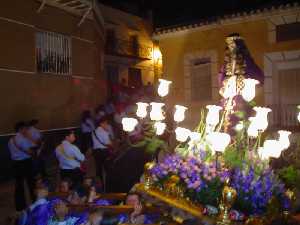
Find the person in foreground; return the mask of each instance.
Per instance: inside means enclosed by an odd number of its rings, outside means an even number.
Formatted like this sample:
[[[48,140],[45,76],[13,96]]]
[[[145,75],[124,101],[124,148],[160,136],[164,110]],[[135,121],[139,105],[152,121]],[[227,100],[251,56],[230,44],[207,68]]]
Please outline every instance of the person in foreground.
[[[54,215],[49,218],[48,221],[47,225],[79,225],[84,223],[84,221],[79,221],[82,220],[78,217],[74,217],[69,215],[69,209],[66,203],[62,200],[57,200],[53,203],[53,207]]]
[[[148,219],[147,219],[146,215],[142,214],[143,207],[141,203],[139,194],[135,193],[129,193],[126,198],[125,204],[129,206],[133,206],[134,207],[134,211],[129,215],[121,214],[119,217],[119,225],[120,223],[135,224],[150,224],[153,222]]]
[[[35,193],[37,198],[35,202],[29,206],[25,211],[24,209],[23,215],[19,218],[18,225],[46,225],[47,221],[51,214],[50,202],[47,200],[48,194],[48,188],[46,184],[42,183],[38,185],[37,185],[35,189]]]
[[[25,122],[19,122],[15,125],[16,135],[10,138],[8,145],[9,150],[12,161],[15,179],[15,204],[17,212],[21,212],[22,210],[26,209],[27,205],[25,194],[25,181],[27,183],[31,199],[31,200],[35,200],[34,191],[34,182],[33,161],[32,159],[34,154],[33,147],[34,147],[31,141],[27,137],[28,131]]]

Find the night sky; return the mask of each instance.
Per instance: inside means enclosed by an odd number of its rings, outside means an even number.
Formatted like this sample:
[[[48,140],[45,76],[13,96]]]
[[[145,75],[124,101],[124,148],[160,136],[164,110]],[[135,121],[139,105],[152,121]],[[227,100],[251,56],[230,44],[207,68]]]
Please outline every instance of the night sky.
[[[203,20],[216,18],[218,16],[244,11],[250,11],[253,9],[268,7],[295,2],[295,0],[98,0],[101,2],[125,10],[129,4],[135,10],[131,10],[131,12],[140,16],[144,15],[147,10],[153,10],[154,27],[162,27],[175,25],[196,22]]]

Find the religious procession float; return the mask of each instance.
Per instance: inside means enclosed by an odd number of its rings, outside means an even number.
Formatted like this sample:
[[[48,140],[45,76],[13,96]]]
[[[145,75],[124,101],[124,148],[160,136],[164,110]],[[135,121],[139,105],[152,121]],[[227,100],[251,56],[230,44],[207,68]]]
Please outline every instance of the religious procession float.
[[[219,105],[208,105],[202,110],[199,125],[192,131],[181,126],[181,122],[185,119],[186,107],[176,104],[173,117],[174,121],[173,131],[179,143],[172,153],[161,162],[150,162],[145,165],[144,181],[135,188],[140,192],[200,219],[214,221],[210,224],[268,224],[272,218],[278,217],[289,218],[295,197],[295,189],[293,185],[299,174],[293,167],[289,167],[277,174],[269,162],[281,156],[290,146],[289,136],[291,135],[291,131],[281,130],[275,133],[266,132],[268,127],[268,115],[272,109],[256,105],[254,101],[256,85],[263,85],[264,77],[262,72],[254,62],[242,38],[237,33],[226,37],[225,59],[220,74],[220,93],[222,99]],[[123,129],[130,134],[138,129],[143,129],[143,138],[134,144],[150,149],[164,148],[166,142],[159,138],[171,129],[165,121],[166,117],[163,99],[168,94],[171,81],[160,79],[158,90],[160,102],[145,103],[141,102],[137,103],[136,116],[123,118]],[[148,119],[148,107],[151,108]],[[300,112],[298,118],[300,123]]]

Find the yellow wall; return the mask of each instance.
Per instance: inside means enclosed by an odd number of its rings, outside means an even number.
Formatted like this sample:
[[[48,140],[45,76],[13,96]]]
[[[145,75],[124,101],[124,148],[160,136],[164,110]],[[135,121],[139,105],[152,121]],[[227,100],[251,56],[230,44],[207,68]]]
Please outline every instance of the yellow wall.
[[[99,3],[103,15],[106,26],[106,29],[111,29],[115,30],[116,38],[123,40],[130,40],[130,36],[137,35],[138,37],[139,44],[145,46],[153,48],[152,33],[152,26],[149,20],[139,17],[122,11]],[[145,85],[149,81],[154,82],[154,60],[138,60],[134,59],[107,56],[106,59],[107,63],[118,65],[119,69],[119,79],[126,78],[124,79],[128,80],[128,68],[131,67],[136,68],[140,68],[142,73],[142,80]],[[152,57],[152,52],[150,52],[150,57]]]
[[[199,114],[201,103],[197,104],[196,103],[186,102],[184,90],[184,55],[190,53],[201,51],[215,50],[217,53],[217,61],[218,71],[223,63],[225,44],[225,37],[231,33],[239,33],[244,39],[249,49],[251,54],[255,61],[262,70],[264,70],[264,54],[270,52],[294,50],[300,49],[300,40],[270,44],[268,40],[268,25],[266,20],[258,20],[257,21],[243,22],[235,24],[219,26],[205,30],[196,30],[188,32],[175,32],[168,34],[158,35],[159,44],[163,57],[163,69],[165,78],[173,81],[172,85],[173,91],[169,97],[172,103],[179,102],[190,107],[190,115],[198,116]],[[261,104],[263,101],[263,91],[260,89],[256,100]],[[198,118],[192,118],[193,125]]]

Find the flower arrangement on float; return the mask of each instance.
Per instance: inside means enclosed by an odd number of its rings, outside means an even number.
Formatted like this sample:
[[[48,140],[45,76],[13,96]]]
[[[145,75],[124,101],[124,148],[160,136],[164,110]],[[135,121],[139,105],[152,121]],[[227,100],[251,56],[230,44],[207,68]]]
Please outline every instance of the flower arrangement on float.
[[[251,70],[246,67],[254,63],[241,38],[237,34],[226,38],[228,53],[222,71],[222,87],[219,92],[223,98],[222,105],[207,105],[206,110],[202,110],[199,125],[192,131],[179,125],[185,118],[186,107],[178,105],[174,106],[174,120],[177,126],[173,131],[179,144],[176,148],[173,155],[167,157],[163,162],[149,165],[145,182],[146,188],[156,188],[171,196],[188,200],[194,204],[200,204],[205,207],[205,212],[213,215],[219,214],[219,224],[229,224],[231,219],[242,220],[249,216],[261,216],[271,212],[283,212],[288,213],[293,197],[290,191],[286,190],[284,185],[269,165],[270,159],[279,157],[290,145],[289,138],[291,132],[282,130],[278,131],[277,139],[267,139],[264,134],[268,126],[268,115],[271,109],[254,105],[255,89],[256,85],[262,82],[261,76],[251,76],[254,72],[259,73],[256,67],[252,65]],[[164,102],[153,102],[149,103],[137,103],[137,109],[136,116],[141,119],[147,118],[150,106],[150,122],[154,135],[161,136],[167,128],[165,121]],[[159,79],[158,95],[164,98],[168,94],[171,81]],[[124,131],[133,132],[139,121],[134,118],[124,118],[122,122]],[[249,109],[238,110],[237,105],[253,106]]]

